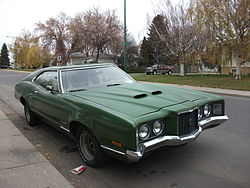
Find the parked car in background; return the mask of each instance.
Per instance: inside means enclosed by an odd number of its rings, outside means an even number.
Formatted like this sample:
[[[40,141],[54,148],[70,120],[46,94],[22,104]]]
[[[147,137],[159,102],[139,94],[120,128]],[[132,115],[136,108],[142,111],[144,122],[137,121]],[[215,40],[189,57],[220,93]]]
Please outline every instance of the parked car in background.
[[[203,130],[217,126],[229,119],[225,114],[225,103],[222,97],[215,95],[168,85],[137,82],[127,74],[113,64],[86,64],[84,65],[55,67],[51,67],[38,70],[30,74],[15,86],[15,96],[24,106],[25,117],[27,122],[30,126],[34,126],[38,124],[40,119],[60,130],[75,140],[77,143],[80,155],[85,163],[90,166],[96,167],[104,163],[106,154],[125,161],[132,162],[138,161],[146,154],[163,146],[182,145],[195,140],[200,135]]]
[[[173,70],[173,66],[172,66],[161,64],[159,65],[157,64],[146,68],[146,74],[149,74],[147,75],[152,74],[154,75],[159,74],[170,74],[168,75],[172,74]]]

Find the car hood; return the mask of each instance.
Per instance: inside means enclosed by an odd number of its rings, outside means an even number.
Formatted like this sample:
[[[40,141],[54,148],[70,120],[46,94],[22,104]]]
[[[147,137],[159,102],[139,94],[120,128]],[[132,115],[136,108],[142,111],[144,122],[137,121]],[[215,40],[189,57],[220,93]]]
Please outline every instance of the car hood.
[[[166,107],[182,103],[189,101],[193,101],[201,99],[206,97],[199,93],[193,92],[189,90],[171,86],[156,84],[134,83],[130,84],[127,84],[101,88],[75,92],[70,93],[70,95],[97,103],[118,112],[126,115],[130,117],[136,117],[157,111],[164,107]]]

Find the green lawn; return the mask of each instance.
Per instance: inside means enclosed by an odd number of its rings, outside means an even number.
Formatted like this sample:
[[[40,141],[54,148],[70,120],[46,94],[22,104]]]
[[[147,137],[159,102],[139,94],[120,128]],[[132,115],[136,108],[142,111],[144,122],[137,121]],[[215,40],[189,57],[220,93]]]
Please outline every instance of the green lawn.
[[[154,82],[165,83],[183,85],[197,86],[204,87],[221,88],[226,89],[239,90],[250,91],[250,76],[245,76],[240,80],[235,80],[234,76],[228,75],[202,75],[204,76],[198,75],[187,75],[183,77],[181,77],[177,75],[148,75],[142,74],[144,75],[134,75],[133,78],[138,81],[143,81]]]

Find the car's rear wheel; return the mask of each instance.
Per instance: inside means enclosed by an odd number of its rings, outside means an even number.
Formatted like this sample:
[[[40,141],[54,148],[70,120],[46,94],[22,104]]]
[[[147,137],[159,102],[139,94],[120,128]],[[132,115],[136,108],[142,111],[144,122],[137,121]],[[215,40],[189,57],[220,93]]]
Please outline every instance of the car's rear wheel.
[[[25,118],[27,122],[29,125],[29,126],[33,126],[31,127],[38,125],[39,123],[39,118],[32,112],[27,104],[25,104],[24,107]]]
[[[78,149],[80,153],[80,155],[86,164],[93,167],[98,167],[104,164],[106,157],[100,145],[94,135],[84,127],[79,127],[77,135]]]

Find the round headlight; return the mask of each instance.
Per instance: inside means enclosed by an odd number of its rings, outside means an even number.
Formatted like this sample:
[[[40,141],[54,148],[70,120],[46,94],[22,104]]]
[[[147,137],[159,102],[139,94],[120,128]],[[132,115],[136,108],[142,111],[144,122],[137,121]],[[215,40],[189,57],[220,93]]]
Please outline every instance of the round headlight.
[[[150,134],[150,130],[148,126],[148,125],[145,124],[141,126],[138,131],[139,138],[142,140],[146,140],[149,136]]]
[[[202,115],[202,111],[201,108],[198,108],[198,120],[200,120],[201,119],[203,114]]]
[[[159,121],[155,121],[153,127],[153,131],[155,135],[160,135],[162,133],[163,129],[163,122],[158,120]]]
[[[206,117],[210,115],[211,113],[211,106],[207,104],[206,106],[205,104],[204,110],[204,114]]]

